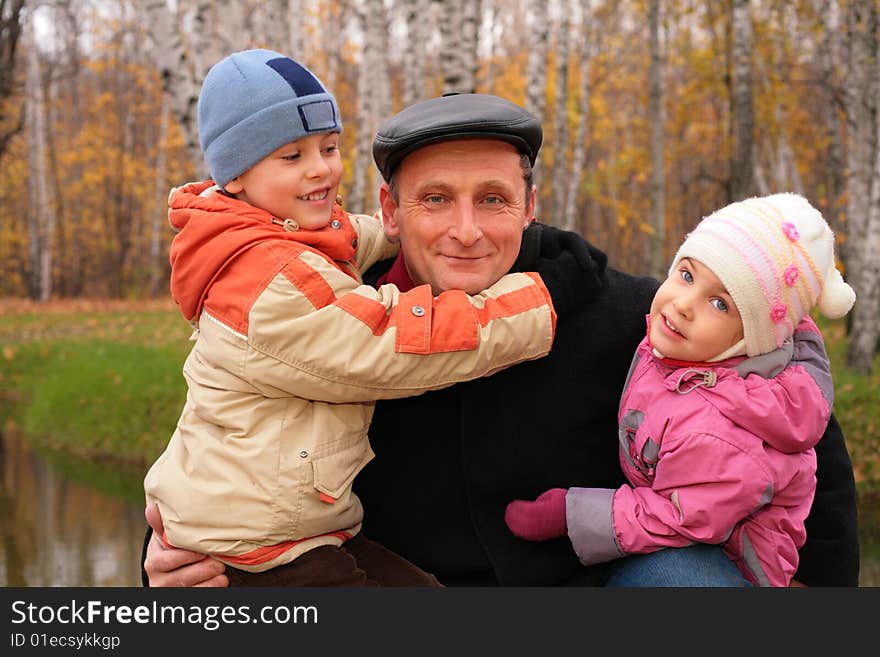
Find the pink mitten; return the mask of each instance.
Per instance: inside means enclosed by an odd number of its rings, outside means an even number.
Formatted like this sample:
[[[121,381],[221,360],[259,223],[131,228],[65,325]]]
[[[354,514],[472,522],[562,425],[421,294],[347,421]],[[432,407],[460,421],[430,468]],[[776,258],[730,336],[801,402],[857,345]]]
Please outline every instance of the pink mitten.
[[[560,488],[554,488],[544,492],[535,501],[516,500],[508,504],[505,513],[505,522],[514,535],[527,540],[538,541],[561,537],[566,535],[567,531],[565,498],[568,489]]]

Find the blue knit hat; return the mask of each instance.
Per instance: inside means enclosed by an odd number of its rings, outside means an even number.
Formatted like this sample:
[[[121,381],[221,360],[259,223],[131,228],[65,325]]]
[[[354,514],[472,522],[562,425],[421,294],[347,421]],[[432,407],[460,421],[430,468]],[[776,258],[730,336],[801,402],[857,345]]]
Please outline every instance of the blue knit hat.
[[[312,134],[342,131],[341,117],[334,97],[311,71],[295,61],[275,51],[256,49],[233,53],[212,66],[205,79],[198,100],[198,123],[200,143],[213,180],[222,187],[283,145]]]

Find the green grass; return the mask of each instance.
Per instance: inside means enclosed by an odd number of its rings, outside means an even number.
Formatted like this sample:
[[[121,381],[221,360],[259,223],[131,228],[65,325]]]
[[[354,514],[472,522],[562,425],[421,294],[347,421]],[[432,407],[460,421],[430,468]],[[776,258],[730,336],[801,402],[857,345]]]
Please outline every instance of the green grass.
[[[187,339],[191,330],[175,310],[140,311],[0,316],[0,419],[6,428],[19,430],[44,454],[56,454],[55,462],[71,459],[86,464],[112,465],[121,472],[144,471],[162,450],[175,425],[187,393],[181,367],[192,343]]]

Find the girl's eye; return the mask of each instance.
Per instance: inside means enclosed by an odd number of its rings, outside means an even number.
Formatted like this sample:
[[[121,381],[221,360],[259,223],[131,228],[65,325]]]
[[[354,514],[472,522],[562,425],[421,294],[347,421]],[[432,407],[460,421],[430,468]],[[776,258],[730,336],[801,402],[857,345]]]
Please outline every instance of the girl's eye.
[[[688,284],[693,283],[693,276],[690,271],[686,270],[687,269],[682,269],[681,272],[681,276]]]
[[[338,145],[335,144],[328,146],[324,150],[328,153],[332,153],[336,151],[337,150],[337,146]]]
[[[710,301],[719,311],[724,312],[728,312],[729,308],[727,303],[723,299],[715,298]]]
[[[284,155],[282,159],[292,161],[298,159],[299,159],[300,155],[299,153],[294,153],[292,154]]]

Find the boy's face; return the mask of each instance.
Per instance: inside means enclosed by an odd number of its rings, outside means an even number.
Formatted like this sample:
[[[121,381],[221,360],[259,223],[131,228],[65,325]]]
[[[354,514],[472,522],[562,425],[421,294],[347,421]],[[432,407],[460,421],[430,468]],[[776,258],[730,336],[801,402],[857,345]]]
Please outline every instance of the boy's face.
[[[683,258],[655,294],[650,311],[650,344],[667,358],[693,362],[706,362],[716,357],[743,338],[743,326],[740,314],[723,284],[708,267],[691,258]]]
[[[342,175],[342,160],[338,147],[339,133],[323,133],[302,138],[283,146],[270,154],[244,173],[226,184],[226,190],[241,200],[266,211],[280,219],[293,219],[305,230],[316,230],[328,225],[332,206],[336,199]]]

